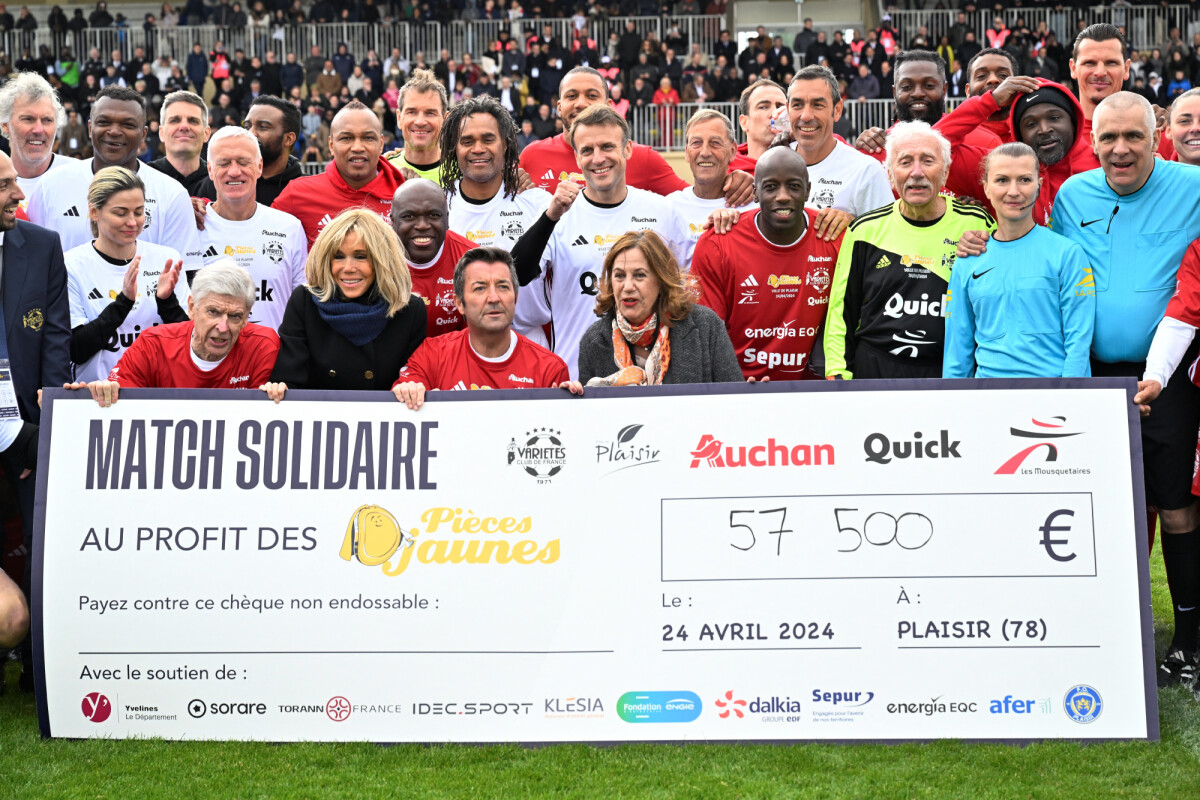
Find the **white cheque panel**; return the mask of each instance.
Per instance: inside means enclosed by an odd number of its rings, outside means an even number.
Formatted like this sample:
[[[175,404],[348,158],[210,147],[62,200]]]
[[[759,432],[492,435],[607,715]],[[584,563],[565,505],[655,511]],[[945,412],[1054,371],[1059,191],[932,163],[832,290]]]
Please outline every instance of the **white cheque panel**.
[[[294,392],[277,406],[255,392],[130,392],[108,410],[59,389],[48,392],[39,483],[34,599],[40,725],[44,736],[416,742],[919,740],[1155,739],[1158,735],[1139,437],[1130,381],[896,382],[883,391],[852,382],[592,391],[580,400],[561,392],[442,392],[414,414],[387,395]]]

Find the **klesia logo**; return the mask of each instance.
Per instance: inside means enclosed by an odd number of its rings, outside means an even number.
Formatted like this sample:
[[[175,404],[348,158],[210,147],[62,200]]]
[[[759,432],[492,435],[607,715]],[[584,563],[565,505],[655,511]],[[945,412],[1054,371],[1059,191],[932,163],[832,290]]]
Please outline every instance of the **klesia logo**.
[[[702,703],[698,695],[689,691],[647,691],[647,692],[625,692],[617,701],[618,716],[627,723],[688,723],[698,719],[702,710]]]
[[[634,441],[645,426],[641,424],[631,424],[620,429],[613,440],[598,442],[595,447],[597,464],[606,464],[611,468],[605,475],[633,467],[641,466],[659,462],[660,450],[650,444]]]
[[[88,694],[83,698],[81,708],[83,715],[90,721],[94,723],[102,723],[109,719],[112,712],[112,704],[105,695],[97,692],[93,692]]]
[[[1103,706],[1102,699],[1097,690],[1087,685],[1077,685],[1067,692],[1064,699],[1065,712],[1075,722],[1082,724],[1087,724],[1092,722],[1101,714]]]
[[[342,722],[349,718],[351,714],[352,708],[348,699],[343,696],[334,696],[326,703],[325,710],[326,715],[334,722]]]
[[[1083,431],[1067,431],[1065,416],[1054,416],[1045,421],[1034,418],[1030,420],[1032,428],[1028,430],[1015,427],[1010,428],[1011,435],[1019,438],[1043,440],[1022,449],[1003,463],[993,474],[1013,475],[1031,454],[1042,448],[1046,449],[1045,462],[1055,462],[1058,458],[1058,447],[1052,440],[1067,438],[1082,435]]]
[[[765,444],[750,446],[740,445],[735,448],[708,434],[703,434],[691,455],[690,468],[694,469],[706,465],[713,468],[740,467],[811,466],[832,466],[835,462],[834,446],[830,444],[800,444],[792,446],[778,444],[774,438],[769,438]]]
[[[715,701],[714,705],[720,710],[718,716],[723,719],[735,718],[740,719],[745,717],[745,710],[748,704],[746,700],[734,697],[734,692],[728,689],[721,698]]]
[[[513,436],[508,447],[507,463],[519,467],[542,483],[547,483],[560,472],[565,464],[566,449],[561,438],[561,431],[543,427],[526,431],[523,437],[523,443],[519,442]]]
[[[574,696],[572,697],[544,699],[544,713],[547,718],[603,718],[605,709],[602,700],[597,697],[588,697]]]

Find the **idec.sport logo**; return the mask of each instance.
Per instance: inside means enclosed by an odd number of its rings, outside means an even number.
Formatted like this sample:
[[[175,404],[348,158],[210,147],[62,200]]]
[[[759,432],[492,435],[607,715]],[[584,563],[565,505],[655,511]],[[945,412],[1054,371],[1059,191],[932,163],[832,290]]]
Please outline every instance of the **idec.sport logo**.
[[[1074,437],[1083,434],[1085,431],[1072,431],[1067,428],[1065,416],[1054,416],[1045,421],[1034,418],[1030,420],[1031,426],[1030,430],[1014,427],[1010,428],[1010,435],[1020,438],[1042,440],[1020,450],[1001,464],[994,474],[1003,475],[1016,474],[1020,469],[1022,474],[1048,474],[1052,472],[1057,474],[1060,470],[1046,470],[1042,468],[1034,468],[1030,470],[1021,470],[1022,465],[1034,452],[1044,448],[1046,452],[1044,462],[1056,462],[1058,458],[1058,447],[1052,440]]]
[[[769,438],[766,443],[752,446],[740,445],[736,446],[728,445],[709,434],[704,434],[691,454],[690,468],[694,469],[703,466],[715,468],[740,467],[811,466],[831,466],[835,464],[835,451],[833,444],[807,444],[787,445],[778,443],[774,438]]]

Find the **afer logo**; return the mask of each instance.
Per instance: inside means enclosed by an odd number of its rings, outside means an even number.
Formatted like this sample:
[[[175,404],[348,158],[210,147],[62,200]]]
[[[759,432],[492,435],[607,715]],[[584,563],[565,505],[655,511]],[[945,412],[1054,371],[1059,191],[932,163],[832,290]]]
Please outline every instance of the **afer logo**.
[[[1002,699],[994,699],[989,702],[989,714],[1017,714],[1050,713],[1052,708],[1051,698],[1044,698],[1040,700],[1026,699],[1016,699],[1011,695],[1007,695]]]
[[[937,438],[926,438],[922,432],[913,432],[911,440],[893,440],[883,433],[871,433],[864,441],[865,461],[888,465],[892,459],[938,459],[961,458],[958,448],[962,441],[950,439],[949,431],[942,429]]]

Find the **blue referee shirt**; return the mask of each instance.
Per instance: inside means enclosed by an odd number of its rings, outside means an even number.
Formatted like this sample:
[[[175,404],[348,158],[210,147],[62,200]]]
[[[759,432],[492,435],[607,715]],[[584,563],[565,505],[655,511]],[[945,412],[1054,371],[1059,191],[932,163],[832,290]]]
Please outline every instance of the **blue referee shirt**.
[[[1092,342],[1095,304],[1092,270],[1078,244],[1037,225],[1028,234],[1014,241],[989,240],[986,252],[977,257],[959,258],[953,266],[947,314],[943,378],[1090,377],[1089,350]]]
[[[1054,203],[1050,227],[1080,245],[1092,265],[1096,295],[1096,316],[1091,355],[1105,363],[1145,361],[1154,334],[1175,288],[1177,272],[1189,243],[1200,236],[1200,167],[1156,159],[1151,175],[1143,187],[1130,195],[1119,196],[1108,186],[1102,168],[1071,176],[1060,188]]]

